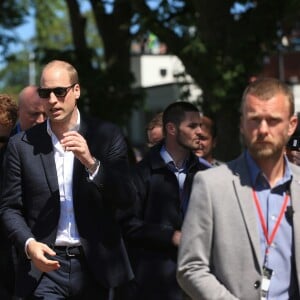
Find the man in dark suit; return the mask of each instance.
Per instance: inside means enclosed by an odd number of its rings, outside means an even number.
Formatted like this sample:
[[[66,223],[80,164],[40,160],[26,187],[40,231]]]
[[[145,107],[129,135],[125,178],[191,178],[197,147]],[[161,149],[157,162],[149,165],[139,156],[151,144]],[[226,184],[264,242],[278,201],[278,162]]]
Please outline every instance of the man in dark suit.
[[[134,177],[138,196],[134,207],[130,210],[122,223],[134,271],[136,277],[127,290],[123,292],[127,300],[160,300],[183,300],[183,294],[176,281],[177,251],[181,236],[181,228],[189,197],[193,177],[196,172],[208,168],[202,165],[192,151],[199,147],[201,130],[200,117],[198,109],[190,103],[184,102],[176,102],[169,105],[163,112],[163,127],[165,139],[160,143],[150,148],[144,159],[135,166]]]
[[[9,141],[5,163],[6,171],[0,209],[2,221],[9,237],[18,250],[18,270],[16,278],[16,295],[28,299],[109,299],[109,289],[125,283],[133,277],[126,251],[124,247],[115,212],[129,207],[134,198],[132,185],[130,181],[126,145],[122,134],[115,125],[97,120],[84,118],[77,109],[77,102],[80,96],[80,88],[77,72],[73,66],[63,61],[52,61],[46,65],[42,72],[38,94],[43,99],[48,117],[47,121],[12,137]]]

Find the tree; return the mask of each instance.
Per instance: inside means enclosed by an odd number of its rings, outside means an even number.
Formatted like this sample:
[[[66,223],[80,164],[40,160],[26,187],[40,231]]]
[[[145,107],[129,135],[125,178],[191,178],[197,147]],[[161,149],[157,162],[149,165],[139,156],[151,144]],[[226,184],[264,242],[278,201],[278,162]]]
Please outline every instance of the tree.
[[[278,40],[278,24],[287,22],[291,24],[296,19],[296,12],[299,12],[300,2],[293,0],[280,0],[275,2],[271,0],[251,1],[239,1],[244,5],[245,11],[240,13],[232,11],[237,1],[211,1],[199,0],[173,1],[161,0],[156,7],[150,7],[145,0],[133,0],[134,10],[139,14],[139,22],[141,26],[141,31],[151,30],[168,46],[168,50],[179,57],[185,66],[187,71],[203,90],[203,101],[202,106],[205,113],[215,117],[219,131],[218,155],[221,159],[228,160],[238,155],[241,150],[239,138],[239,105],[243,89],[251,76],[259,74],[262,66],[264,56],[276,51]]]
[[[1,77],[0,87],[2,90],[5,86],[5,93],[7,93],[14,97],[15,97],[20,86],[20,80],[24,77],[24,73],[18,69],[14,63],[15,61],[15,57],[11,55],[10,50],[11,50],[11,46],[20,42],[19,38],[14,34],[14,28],[26,22],[26,18],[29,14],[29,1],[22,1],[14,0],[8,1],[2,0],[0,3],[0,21],[1,25],[0,36],[0,61],[1,65],[5,65],[9,60],[15,68],[0,70],[0,79]],[[7,85],[7,81],[11,83],[10,85]]]
[[[277,45],[279,40],[278,29],[290,27],[299,16],[299,0],[259,0],[240,0],[241,11],[237,11],[237,1],[173,0],[95,0],[83,1],[71,0],[46,2],[41,0],[31,0],[36,13],[38,34],[33,43],[36,48],[36,56],[42,64],[54,58],[66,59],[73,63],[79,71],[83,90],[82,105],[84,109],[103,118],[112,120],[122,125],[126,124],[133,108],[139,107],[142,103],[143,95],[141,91],[132,89],[131,85],[134,79],[130,71],[130,45],[135,36],[151,31],[167,45],[169,52],[179,57],[185,66],[186,70],[203,90],[203,98],[200,104],[206,114],[215,118],[219,129],[218,158],[225,160],[231,159],[240,153],[241,149],[239,137],[239,105],[242,92],[250,77],[260,73],[264,56],[268,55],[277,50]],[[82,5],[90,4],[90,10],[82,11]],[[133,26],[139,30],[135,34],[132,30]]]
[[[36,0],[36,14],[38,18],[38,29],[37,41],[38,47],[37,54],[41,62],[44,63],[52,59],[65,59],[74,64],[79,71],[83,92],[79,105],[90,113],[115,122],[121,125],[127,124],[132,110],[142,103],[143,96],[141,91],[131,88],[133,78],[130,69],[130,46],[131,40],[130,27],[132,15],[130,1],[120,0],[114,2],[112,10],[108,13],[106,1],[90,1],[92,16],[88,10],[82,11],[79,0],[66,0],[60,8],[56,2],[52,3]],[[53,43],[53,33],[50,37],[51,44],[46,42],[47,34],[52,32],[53,22],[57,22],[57,17],[49,18],[44,18],[45,10],[49,14],[63,16],[64,28],[69,28],[69,35],[72,39],[69,43],[64,39],[65,44],[61,43]],[[92,35],[99,37],[87,39]],[[86,31],[89,24],[89,32]],[[55,38],[60,39],[61,35]],[[55,47],[58,44],[60,48]]]
[[[9,1],[1,0],[0,3],[0,21],[2,27],[0,31],[0,52],[3,58],[7,54],[8,48],[11,43],[16,42],[16,37],[9,31],[12,29],[21,24],[25,21],[26,16],[28,16],[28,1],[22,1],[21,3],[17,0],[13,0]]]

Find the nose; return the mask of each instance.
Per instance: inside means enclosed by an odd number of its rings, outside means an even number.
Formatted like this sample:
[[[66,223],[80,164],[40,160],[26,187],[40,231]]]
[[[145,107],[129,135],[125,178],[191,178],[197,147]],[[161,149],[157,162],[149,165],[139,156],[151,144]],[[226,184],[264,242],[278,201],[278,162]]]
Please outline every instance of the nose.
[[[268,125],[266,120],[261,120],[260,124],[259,125],[259,130],[262,132],[268,131]]]
[[[202,131],[201,126],[197,126],[196,131],[196,133],[198,136],[202,134]]]
[[[266,136],[267,135],[269,131],[269,127],[267,122],[265,121],[267,120],[262,120],[259,125],[258,128],[258,133],[262,138],[262,136]]]
[[[48,102],[51,103],[55,103],[57,100],[57,98],[53,92],[54,91],[52,91],[49,96],[49,98]]]

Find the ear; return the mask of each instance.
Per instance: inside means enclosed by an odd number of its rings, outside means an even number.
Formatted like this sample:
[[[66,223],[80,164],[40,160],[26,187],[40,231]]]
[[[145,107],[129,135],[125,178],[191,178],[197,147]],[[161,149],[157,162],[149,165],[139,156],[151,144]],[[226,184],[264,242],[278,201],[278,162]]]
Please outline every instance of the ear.
[[[166,130],[167,134],[175,136],[177,131],[176,127],[174,123],[169,122],[169,123],[166,124]]]
[[[74,90],[76,97],[76,99],[79,99],[80,95],[80,86],[81,85],[77,84],[74,86]]]
[[[289,125],[288,134],[290,136],[293,134],[297,127],[298,121],[298,120],[297,116],[293,115],[290,119],[289,121]]]

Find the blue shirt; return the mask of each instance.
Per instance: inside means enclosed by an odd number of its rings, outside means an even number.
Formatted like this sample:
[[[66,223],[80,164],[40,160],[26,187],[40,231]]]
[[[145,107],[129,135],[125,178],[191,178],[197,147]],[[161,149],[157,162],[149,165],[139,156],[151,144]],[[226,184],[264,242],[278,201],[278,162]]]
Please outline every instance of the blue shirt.
[[[181,203],[181,210],[184,215],[187,207],[188,200],[187,197],[184,192],[184,183],[187,175],[186,160],[183,164],[181,168],[177,168],[175,164],[173,159],[166,149],[164,144],[160,151],[160,155],[166,164],[169,169],[173,172],[177,179],[179,186],[179,196]]]
[[[267,299],[272,300],[285,300],[289,299],[289,290],[291,288],[291,279],[294,284],[296,279],[291,261],[293,244],[292,246],[292,225],[286,213],[283,217],[267,256],[265,254],[267,243],[258,214],[257,212],[258,227],[260,236],[261,253],[263,258],[262,264],[268,268],[273,270],[269,291]],[[285,171],[284,175],[276,184],[273,188],[271,188],[265,176],[247,151],[246,152],[246,158],[249,169],[253,187],[256,192],[265,220],[267,227],[269,236],[270,236],[276,223],[282,207],[285,195],[289,190],[289,186],[292,179],[292,175],[286,156],[285,159]],[[291,206],[291,199],[289,199],[288,206]]]

